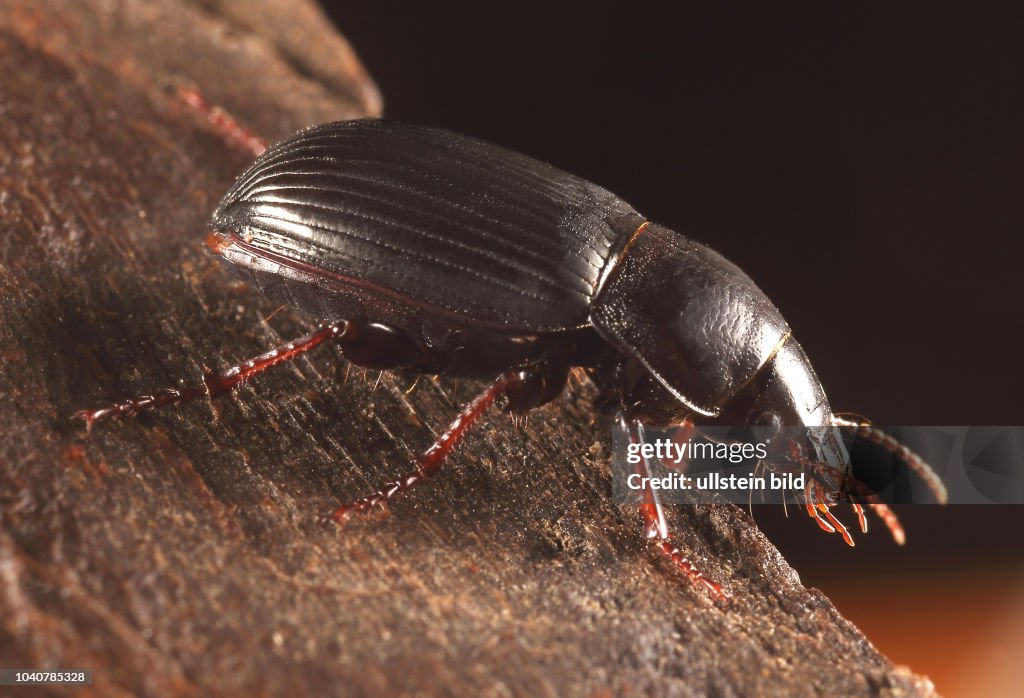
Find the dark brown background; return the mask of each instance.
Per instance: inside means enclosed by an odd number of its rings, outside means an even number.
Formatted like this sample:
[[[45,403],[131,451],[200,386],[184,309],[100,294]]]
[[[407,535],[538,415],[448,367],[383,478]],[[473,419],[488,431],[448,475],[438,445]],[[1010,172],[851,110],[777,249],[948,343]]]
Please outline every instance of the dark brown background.
[[[607,186],[653,219],[708,243],[742,266],[780,306],[813,360],[835,407],[868,415],[878,424],[1021,424],[1024,417],[1022,190],[1024,23],[1019,9],[818,3],[741,9],[717,3],[679,9],[598,0],[585,3],[445,3],[421,7],[400,2],[325,3],[372,70],[383,92],[388,116],[460,130],[528,153]],[[938,508],[902,507],[910,542],[901,550],[876,530],[852,551],[772,508],[757,509],[754,517],[809,584],[821,587],[892,656],[929,672],[950,695],[969,672],[988,673],[971,642],[997,646],[1011,641],[987,625],[1024,599],[1024,508],[999,506]],[[1020,634],[998,659],[1007,670],[1024,645]],[[955,625],[964,642],[933,643]]]

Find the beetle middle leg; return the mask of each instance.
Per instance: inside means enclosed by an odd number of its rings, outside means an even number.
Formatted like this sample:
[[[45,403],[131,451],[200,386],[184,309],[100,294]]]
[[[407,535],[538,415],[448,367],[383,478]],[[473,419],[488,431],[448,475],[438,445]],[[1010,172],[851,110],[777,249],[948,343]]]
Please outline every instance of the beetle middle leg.
[[[325,519],[343,523],[354,514],[366,512],[375,507],[384,505],[396,495],[439,471],[447,457],[484,413],[488,407],[500,397],[504,396],[507,401],[505,408],[508,412],[521,413],[547,403],[559,395],[566,383],[569,367],[563,363],[543,362],[520,370],[507,372],[498,378],[490,387],[464,408],[447,430],[417,461],[413,470],[400,479],[386,483],[372,494],[340,507]]]
[[[443,434],[417,459],[413,470],[396,480],[384,483],[376,492],[340,507],[324,518],[325,522],[333,521],[342,525],[352,516],[386,504],[397,494],[404,491],[437,473],[451,453],[492,404],[500,397],[519,384],[521,380],[520,373],[508,372],[503,374],[464,408]]]

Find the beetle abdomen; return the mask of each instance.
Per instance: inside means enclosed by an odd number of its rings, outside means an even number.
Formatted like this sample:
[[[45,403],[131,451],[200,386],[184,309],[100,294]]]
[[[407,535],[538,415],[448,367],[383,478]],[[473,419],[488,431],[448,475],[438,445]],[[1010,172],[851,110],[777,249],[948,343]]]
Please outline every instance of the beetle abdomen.
[[[555,331],[586,325],[589,307],[606,263],[641,220],[628,204],[596,185],[525,156],[446,131],[381,120],[362,120],[318,125],[271,147],[234,184],[214,214],[212,228],[234,232],[254,255],[252,269],[237,269],[246,277],[258,272],[265,287],[275,273],[287,278],[290,296],[302,309],[316,314],[349,313],[353,295],[344,291],[350,281],[422,310],[433,308],[503,331]],[[227,258],[228,264],[246,266],[242,255]],[[296,292],[296,285],[311,284],[315,292]]]

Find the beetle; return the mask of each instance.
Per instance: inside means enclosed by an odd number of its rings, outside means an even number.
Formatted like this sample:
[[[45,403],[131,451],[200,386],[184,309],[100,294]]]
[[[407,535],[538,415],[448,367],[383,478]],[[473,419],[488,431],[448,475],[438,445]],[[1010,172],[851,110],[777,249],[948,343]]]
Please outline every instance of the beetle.
[[[597,185],[526,156],[443,130],[377,118],[313,126],[265,150],[231,187],[213,213],[206,245],[227,269],[271,297],[323,322],[317,331],[221,373],[208,373],[200,387],[167,390],[76,414],[91,428],[98,421],[226,392],[267,369],[332,340],[353,364],[368,368],[493,380],[404,476],[337,510],[328,518],[339,523],[382,504],[436,472],[464,435],[499,397],[509,413],[526,413],[561,394],[571,368],[583,367],[599,390],[598,404],[633,441],[642,441],[644,425],[739,425],[777,432],[784,426],[803,427],[802,436],[776,440],[771,463],[811,473],[801,496],[808,512],[826,532],[839,532],[851,546],[853,538],[831,509],[850,494],[862,531],[866,531],[863,501],[885,521],[899,543],[904,535],[893,513],[871,493],[857,489],[840,429],[850,429],[892,451],[928,482],[938,500],[946,499],[941,481],[919,457],[873,426],[834,415],[810,361],[778,309],[743,271],[710,248],[645,218],[626,202]],[[719,599],[725,592],[689,562],[673,542],[657,492],[644,488],[640,506],[646,535],[693,581]],[[649,464],[642,460],[636,471],[650,476]]]

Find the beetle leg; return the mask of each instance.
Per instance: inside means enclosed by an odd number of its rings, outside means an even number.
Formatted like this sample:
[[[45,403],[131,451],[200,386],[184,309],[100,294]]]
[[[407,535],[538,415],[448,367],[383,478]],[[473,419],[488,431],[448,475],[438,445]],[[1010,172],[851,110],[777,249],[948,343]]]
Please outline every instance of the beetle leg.
[[[222,108],[210,104],[199,91],[191,87],[179,86],[177,90],[178,98],[186,105],[201,115],[216,133],[230,145],[258,156],[262,154],[268,147],[267,141],[241,125],[235,118]]]
[[[201,385],[181,389],[169,388],[154,394],[135,397],[103,408],[79,411],[72,417],[85,421],[88,433],[96,423],[113,418],[131,417],[141,412],[172,405],[178,405],[204,396],[215,397],[225,394],[259,374],[278,364],[295,358],[313,349],[328,340],[343,336],[346,323],[331,323],[323,326],[315,332],[290,342],[221,372],[206,371]]]
[[[646,538],[653,541],[659,550],[696,585],[702,584],[713,599],[717,601],[726,600],[728,596],[719,584],[705,577],[674,543],[668,529],[667,522],[662,505],[656,491],[645,484],[641,491],[642,500],[639,509],[644,522]],[[620,413],[618,417],[619,425],[626,433],[633,443],[643,443],[643,425],[637,421],[629,421]],[[641,476],[641,482],[645,482],[644,478],[651,478],[651,471],[647,458],[642,456],[640,461],[635,467],[636,473]]]
[[[413,470],[399,479],[385,483],[380,489],[372,494],[340,507],[324,518],[324,522],[334,521],[339,524],[345,523],[353,514],[366,512],[375,507],[384,505],[397,494],[430,477],[438,472],[449,455],[486,411],[489,406],[519,380],[517,373],[509,372],[499,377],[494,383],[467,405],[434,444],[418,458]]]
[[[694,440],[699,434],[694,423],[687,417],[681,424],[677,425],[672,429],[669,437],[674,444],[685,444]],[[681,473],[685,473],[688,469],[688,461],[683,459],[678,464],[672,459],[662,459],[662,463],[667,467]]]

